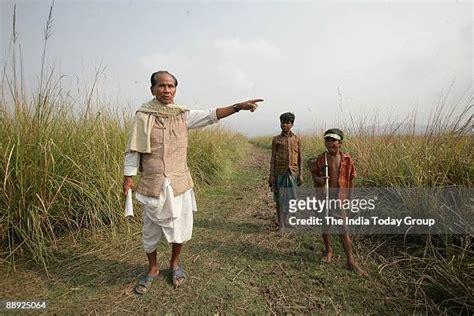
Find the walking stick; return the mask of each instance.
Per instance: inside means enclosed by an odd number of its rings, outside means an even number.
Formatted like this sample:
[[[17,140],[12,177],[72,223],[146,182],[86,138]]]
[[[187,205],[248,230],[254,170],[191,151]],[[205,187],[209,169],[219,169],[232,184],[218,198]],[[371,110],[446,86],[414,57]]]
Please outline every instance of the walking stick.
[[[325,216],[328,217],[329,209],[329,181],[328,170],[327,151],[323,154],[325,155],[324,158],[325,178],[325,185],[326,203],[326,209]]]

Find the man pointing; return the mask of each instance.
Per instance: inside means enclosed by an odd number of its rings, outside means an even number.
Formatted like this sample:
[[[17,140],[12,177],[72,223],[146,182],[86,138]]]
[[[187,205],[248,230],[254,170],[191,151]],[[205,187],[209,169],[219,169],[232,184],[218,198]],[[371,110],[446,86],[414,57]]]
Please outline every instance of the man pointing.
[[[159,273],[156,249],[162,236],[172,245],[172,253],[170,263],[174,286],[178,287],[184,282],[187,276],[185,271],[179,264],[179,258],[183,243],[191,239],[193,224],[193,213],[196,209],[196,202],[193,190],[193,182],[187,164],[188,129],[204,127],[215,123],[219,120],[242,110],[255,111],[262,99],[255,99],[242,102],[226,107],[206,110],[192,110],[174,103],[178,81],[169,71],[159,71],[152,74],[151,79],[151,93],[155,98],[147,103],[143,104],[136,112],[126,151],[125,160],[123,191],[125,195],[134,185],[132,177],[140,171],[141,177],[136,189],[136,198],[144,206],[143,242],[149,265],[148,271],[139,281],[135,289],[136,293],[143,294],[148,291]]]

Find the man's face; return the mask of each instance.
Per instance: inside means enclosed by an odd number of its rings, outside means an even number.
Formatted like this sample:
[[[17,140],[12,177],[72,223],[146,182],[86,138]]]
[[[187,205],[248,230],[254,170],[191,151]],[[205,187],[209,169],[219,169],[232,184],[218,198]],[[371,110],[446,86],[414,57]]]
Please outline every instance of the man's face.
[[[337,154],[339,151],[342,145],[342,141],[329,137],[328,137],[326,138],[325,139],[325,146],[329,154]]]
[[[159,101],[164,104],[170,104],[174,102],[174,98],[176,93],[176,88],[174,78],[167,74],[161,74],[157,76],[155,85],[151,87],[151,92],[157,99]]]
[[[286,121],[288,122],[281,122],[280,126],[282,131],[285,132],[285,133],[290,131],[293,126],[293,123],[290,121]]]

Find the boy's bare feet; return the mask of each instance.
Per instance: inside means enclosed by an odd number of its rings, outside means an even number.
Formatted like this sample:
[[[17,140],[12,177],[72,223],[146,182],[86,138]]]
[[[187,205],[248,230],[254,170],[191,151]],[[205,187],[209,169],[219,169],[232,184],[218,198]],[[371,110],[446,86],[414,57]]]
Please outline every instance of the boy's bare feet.
[[[149,268],[146,275],[150,276],[151,277],[157,277],[159,275],[159,271],[158,267],[149,267]]]
[[[368,276],[367,272],[366,272],[355,263],[347,263],[347,268],[351,271],[359,275],[364,277],[368,277]]]
[[[331,263],[332,261],[333,253],[332,251],[328,251],[321,259],[321,262],[327,263]]]

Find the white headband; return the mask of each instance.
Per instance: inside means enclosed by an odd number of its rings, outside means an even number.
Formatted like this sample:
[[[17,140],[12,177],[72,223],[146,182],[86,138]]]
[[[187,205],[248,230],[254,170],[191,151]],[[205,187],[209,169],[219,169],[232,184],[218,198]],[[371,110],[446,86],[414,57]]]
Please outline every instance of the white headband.
[[[331,133],[329,133],[325,135],[324,134],[324,138],[329,138],[327,137],[333,138],[337,140],[342,140],[341,136],[337,134]]]

